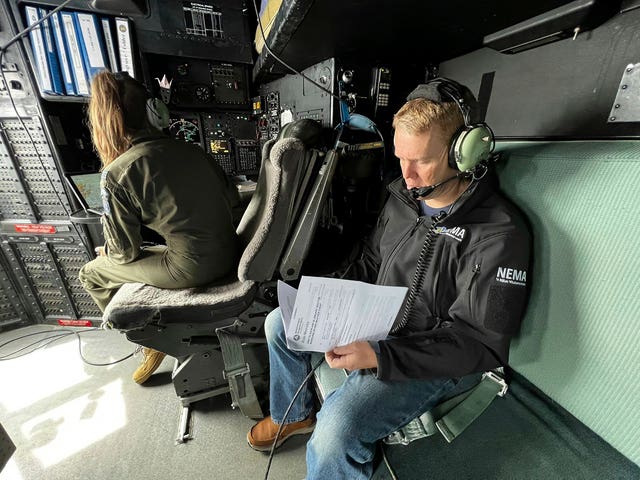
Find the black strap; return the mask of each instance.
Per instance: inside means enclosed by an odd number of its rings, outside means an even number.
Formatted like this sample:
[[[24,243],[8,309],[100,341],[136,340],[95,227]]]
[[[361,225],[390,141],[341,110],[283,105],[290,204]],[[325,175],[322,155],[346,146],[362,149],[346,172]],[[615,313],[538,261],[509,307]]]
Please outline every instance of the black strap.
[[[232,398],[232,407],[239,407],[243,414],[249,418],[260,419],[264,416],[257,398],[251,377],[249,366],[244,357],[241,340],[239,336],[233,332],[229,332],[224,328],[217,328],[216,333],[220,342],[221,350],[225,366],[224,375],[229,382],[230,391]]]

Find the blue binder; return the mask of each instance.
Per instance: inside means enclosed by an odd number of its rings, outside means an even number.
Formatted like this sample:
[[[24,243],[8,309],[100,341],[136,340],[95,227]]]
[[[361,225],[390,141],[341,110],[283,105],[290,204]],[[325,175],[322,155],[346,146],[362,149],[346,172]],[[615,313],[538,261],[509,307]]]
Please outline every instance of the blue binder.
[[[39,85],[42,92],[51,93],[55,93],[53,87],[47,61],[47,52],[44,43],[44,39],[41,26],[38,26],[29,33],[35,64],[35,69],[39,81]],[[37,22],[39,18],[38,12],[36,7],[26,6],[25,11],[26,21],[27,25],[31,25]]]
[[[77,34],[75,24],[75,17],[73,12],[63,11],[60,14],[60,19],[65,41],[68,48],[67,52],[70,63],[75,88],[77,95],[89,95],[89,85],[81,51],[80,41]]]
[[[53,36],[55,43],[65,89],[67,95],[76,95],[77,93],[75,88],[69,54],[61,24],[59,13],[55,13],[50,19],[53,30]]]
[[[53,90],[56,94],[65,95],[65,87],[63,83],[61,69],[52,32],[52,27],[49,19],[44,20],[41,24],[41,28],[43,32],[44,45],[47,58],[47,62]],[[38,8],[39,20],[46,16],[48,12],[42,8]]]
[[[108,62],[102,36],[102,30],[98,19],[95,15],[88,13],[75,12],[75,18],[76,30],[80,45],[85,67],[89,81],[98,72],[107,68]]]
[[[100,20],[102,27],[103,37],[106,48],[107,55],[111,71],[114,72],[120,71],[118,64],[117,56],[115,46],[115,40],[111,24],[110,18],[106,17],[101,17]]]

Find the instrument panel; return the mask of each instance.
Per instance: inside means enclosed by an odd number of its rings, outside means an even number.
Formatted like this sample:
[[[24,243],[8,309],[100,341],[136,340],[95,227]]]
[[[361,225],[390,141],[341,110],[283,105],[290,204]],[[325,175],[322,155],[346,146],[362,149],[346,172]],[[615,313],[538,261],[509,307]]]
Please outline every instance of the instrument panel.
[[[149,63],[152,77],[160,84],[160,79],[165,78],[171,83],[168,104],[171,109],[194,108],[224,108],[235,109],[248,107],[248,68],[244,65],[190,58],[149,55]]]
[[[227,175],[253,175],[258,173],[260,164],[259,147],[257,139],[257,124],[253,115],[247,112],[175,112],[170,119],[169,132],[172,137],[185,142],[198,144],[202,148],[221,166]]]
[[[204,59],[149,54],[147,58],[151,75],[158,84],[163,99],[171,111],[170,122],[168,129],[171,136],[184,142],[197,144],[216,160],[229,176],[258,174],[260,164],[260,155],[257,128],[257,117],[250,109],[248,94],[248,66]]]

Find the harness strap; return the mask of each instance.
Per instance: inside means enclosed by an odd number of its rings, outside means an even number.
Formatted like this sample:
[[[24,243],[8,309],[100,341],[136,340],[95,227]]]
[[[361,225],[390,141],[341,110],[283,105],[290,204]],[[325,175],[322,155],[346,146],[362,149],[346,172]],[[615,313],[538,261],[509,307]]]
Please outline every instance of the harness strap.
[[[223,374],[225,378],[229,381],[230,392],[232,397],[232,408],[239,407],[242,413],[249,418],[260,419],[264,416],[257,398],[251,377],[249,365],[245,359],[240,338],[237,334],[228,331],[224,328],[217,328],[216,333],[219,340],[225,367]]]
[[[491,403],[496,396],[504,396],[508,387],[505,381],[498,375],[492,372],[486,372],[483,376],[481,382],[471,390],[464,400],[459,403],[435,422],[436,427],[449,443],[451,442],[471,424]]]
[[[502,377],[493,372],[485,372],[480,382],[474,387],[439,404],[410,422],[401,429],[393,433],[384,439],[384,444],[400,444],[407,445],[413,441],[440,432],[448,442],[451,442],[469,426],[489,405],[496,396],[504,396],[508,387]]]

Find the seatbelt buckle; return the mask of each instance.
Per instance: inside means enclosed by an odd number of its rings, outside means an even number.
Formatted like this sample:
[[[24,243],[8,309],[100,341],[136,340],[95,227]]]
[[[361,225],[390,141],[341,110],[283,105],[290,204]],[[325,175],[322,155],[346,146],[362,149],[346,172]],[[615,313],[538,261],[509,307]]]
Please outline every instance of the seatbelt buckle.
[[[243,366],[229,370],[223,370],[223,378],[228,380],[232,399],[232,408],[240,407],[240,403],[247,395],[247,388],[245,384],[247,376],[250,379],[247,381],[251,382],[250,376],[248,376],[250,372],[249,364],[247,363]]]
[[[240,367],[229,370],[222,370],[223,378],[227,380],[235,378],[239,376],[243,376],[250,373],[250,368],[248,363],[245,363],[245,365]]]
[[[498,384],[502,388],[497,394],[498,396],[503,397],[505,396],[507,392],[509,387],[505,380],[501,376],[496,373],[492,371],[485,371],[482,377],[482,381],[486,377]]]
[[[401,428],[400,430],[394,432],[383,439],[384,444],[393,445],[401,444],[406,446],[410,444],[410,440],[405,436]]]

